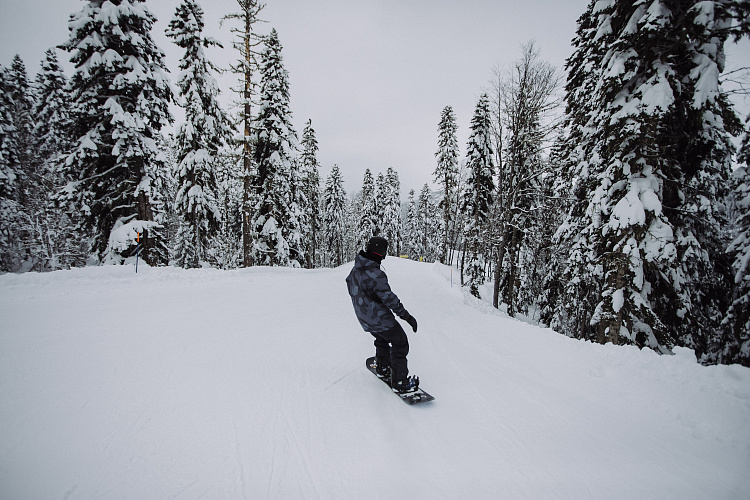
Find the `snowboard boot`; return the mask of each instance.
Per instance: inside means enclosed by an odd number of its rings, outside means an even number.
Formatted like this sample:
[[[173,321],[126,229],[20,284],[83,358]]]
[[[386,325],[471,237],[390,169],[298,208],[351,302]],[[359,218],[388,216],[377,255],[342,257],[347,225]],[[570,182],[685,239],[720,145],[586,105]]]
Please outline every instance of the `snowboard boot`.
[[[417,390],[419,385],[419,378],[415,376],[410,376],[405,379],[392,382],[392,389],[393,391],[401,394],[406,393],[413,392]]]
[[[391,374],[390,366],[384,365],[376,362],[376,373],[378,377],[382,379],[386,379],[390,378]]]

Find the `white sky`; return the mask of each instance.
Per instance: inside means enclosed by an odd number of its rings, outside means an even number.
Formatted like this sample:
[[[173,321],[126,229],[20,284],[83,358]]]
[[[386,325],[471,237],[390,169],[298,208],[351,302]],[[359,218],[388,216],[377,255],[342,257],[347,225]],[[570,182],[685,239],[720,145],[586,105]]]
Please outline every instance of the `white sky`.
[[[507,66],[520,57],[521,46],[533,38],[544,59],[561,68],[571,53],[577,18],[584,12],[589,0],[268,0],[261,17],[268,22],[261,30],[277,29],[283,48],[284,64],[289,73],[293,121],[300,139],[305,122],[311,118],[320,147],[321,176],[327,176],[334,162],[340,166],[349,195],[360,189],[366,167],[376,175],[392,166],[400,175],[404,202],[410,189],[418,192],[425,182],[431,183],[437,145],[437,127],[443,107],[452,105],[458,119],[460,154],[464,155],[470,121],[479,95],[488,88],[493,68]],[[32,80],[46,49],[68,40],[67,17],[82,8],[84,0],[0,0],[0,65],[9,66],[15,53],[21,55]],[[224,14],[238,11],[236,0],[199,0],[206,14],[206,34],[222,41],[225,50],[214,49],[208,54],[223,68],[235,58],[228,24],[219,29],[219,21]],[[180,0],[147,0],[146,5],[159,18],[152,35],[166,54],[174,85],[181,51],[163,33]],[[750,66],[750,45],[746,40],[741,46],[728,46],[728,67]],[[236,84],[234,75],[220,77],[226,103],[231,99],[228,86]],[[59,58],[66,63],[69,55],[59,50]],[[743,113],[750,111],[750,102],[743,102]],[[70,77],[73,68],[68,64],[65,71]]]

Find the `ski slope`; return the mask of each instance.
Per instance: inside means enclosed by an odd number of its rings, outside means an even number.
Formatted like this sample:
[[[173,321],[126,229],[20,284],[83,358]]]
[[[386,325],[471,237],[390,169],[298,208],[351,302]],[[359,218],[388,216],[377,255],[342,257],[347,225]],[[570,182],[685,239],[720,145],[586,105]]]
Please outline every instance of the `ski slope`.
[[[407,407],[365,368],[364,359],[373,353],[371,337],[362,331],[354,316],[344,281],[351,265],[331,270],[256,268],[235,271],[199,270],[118,266],[0,276],[0,499],[164,499],[168,498],[287,499],[707,499],[746,499],[750,490],[750,370],[739,366],[700,367],[689,350],[678,350],[676,356],[659,356],[650,351],[585,343],[509,318],[452,284],[447,267],[389,258],[383,263],[394,291],[419,322],[419,331],[411,336],[410,367],[436,402]]]

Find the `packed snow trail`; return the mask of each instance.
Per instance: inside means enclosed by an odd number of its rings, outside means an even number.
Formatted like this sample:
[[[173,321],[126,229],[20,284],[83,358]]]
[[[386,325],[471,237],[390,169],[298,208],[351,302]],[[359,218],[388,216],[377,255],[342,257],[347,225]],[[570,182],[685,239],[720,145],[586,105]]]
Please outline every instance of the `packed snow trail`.
[[[344,281],[350,267],[314,271],[268,268],[227,271],[140,267],[137,276],[132,266],[90,268],[50,273],[0,276],[0,498],[253,498],[364,498],[665,499],[744,498],[750,487],[750,370],[737,366],[700,367],[689,351],[679,349],[676,356],[658,356],[650,351],[585,343],[507,317],[450,283],[448,267],[389,258],[383,262],[393,289],[419,322],[419,332],[410,334],[410,367],[437,401],[413,407],[406,406],[364,368],[364,360],[373,353],[372,338],[361,330],[354,316]]]

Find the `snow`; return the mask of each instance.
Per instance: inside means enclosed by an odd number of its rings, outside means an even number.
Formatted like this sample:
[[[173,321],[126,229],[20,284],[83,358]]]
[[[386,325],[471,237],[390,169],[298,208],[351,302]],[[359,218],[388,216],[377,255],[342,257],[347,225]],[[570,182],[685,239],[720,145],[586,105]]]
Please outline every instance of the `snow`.
[[[133,218],[126,222],[121,219],[116,221],[110,234],[109,238],[106,258],[108,262],[120,264],[122,259],[119,255],[127,249],[136,246],[139,239],[144,232],[158,226],[157,222],[149,221],[144,221]],[[135,260],[135,257],[129,260]]]
[[[140,267],[137,275],[132,265],[93,267],[47,274],[0,275],[0,498],[363,498],[664,499],[745,498],[750,487],[750,370],[737,366],[700,366],[691,351],[677,348],[675,356],[659,356],[649,350],[581,342],[507,317],[451,283],[448,267],[389,258],[383,262],[394,290],[419,322],[419,332],[410,334],[410,367],[437,401],[416,407],[406,406],[364,368],[364,360],[373,353],[371,337],[358,326],[343,282],[352,264],[325,270],[255,268],[232,271]]]
[[[691,70],[690,77],[694,80],[697,78],[693,107],[697,109],[701,109],[707,101],[715,100],[719,93],[718,85],[720,72],[716,63],[709,57],[702,54],[697,54],[693,60],[695,67]]]

